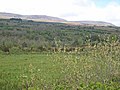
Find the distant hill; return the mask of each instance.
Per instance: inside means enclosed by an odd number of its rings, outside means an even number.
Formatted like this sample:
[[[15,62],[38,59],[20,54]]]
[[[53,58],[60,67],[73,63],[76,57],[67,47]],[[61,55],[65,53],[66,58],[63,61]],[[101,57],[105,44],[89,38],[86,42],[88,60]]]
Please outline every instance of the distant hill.
[[[86,25],[89,26],[87,25],[92,26],[116,26],[111,23],[100,21],[73,21],[71,22],[80,23],[82,25]]]
[[[64,19],[56,17],[49,16],[45,15],[23,15],[10,13],[0,12],[0,18],[8,19],[13,18],[18,18],[30,20],[36,21],[51,22],[58,22],[65,23],[71,25],[76,25],[91,26],[116,26],[111,23],[100,21],[68,21]]]
[[[73,25],[78,25],[91,26],[116,26],[114,24],[106,22],[100,21],[71,21],[67,23]]]
[[[59,18],[45,15],[21,15],[17,14],[9,13],[0,12],[0,18],[4,18],[8,19],[13,18],[18,18],[30,20],[39,21],[53,22],[65,22],[66,20]]]

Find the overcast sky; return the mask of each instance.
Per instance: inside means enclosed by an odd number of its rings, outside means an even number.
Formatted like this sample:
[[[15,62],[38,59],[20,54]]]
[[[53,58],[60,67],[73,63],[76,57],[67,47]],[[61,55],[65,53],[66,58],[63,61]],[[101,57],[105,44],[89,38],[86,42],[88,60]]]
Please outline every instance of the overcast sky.
[[[27,15],[46,15],[58,17],[71,21],[89,20],[100,21],[105,21],[110,22],[116,25],[120,26],[120,0],[0,0],[0,12],[7,12],[20,14]]]

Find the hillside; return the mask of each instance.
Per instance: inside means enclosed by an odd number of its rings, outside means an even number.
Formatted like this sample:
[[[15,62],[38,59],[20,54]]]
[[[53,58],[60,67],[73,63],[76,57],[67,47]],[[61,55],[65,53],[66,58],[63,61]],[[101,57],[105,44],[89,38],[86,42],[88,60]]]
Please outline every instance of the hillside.
[[[65,23],[71,25],[75,25],[90,26],[116,26],[112,24],[107,22],[99,21],[68,21],[64,19],[56,17],[49,16],[45,15],[23,15],[10,13],[0,12],[0,18],[6,19],[15,18],[19,18],[29,20],[37,21],[50,22],[56,22]]]
[[[70,22],[74,23],[87,26],[116,26],[111,23],[100,21],[72,21]]]
[[[53,22],[65,22],[66,20],[60,18],[48,16],[46,15],[22,15],[10,13],[5,13],[1,12],[0,14],[0,18],[8,18],[6,19],[14,18],[18,18],[30,20],[39,21]]]

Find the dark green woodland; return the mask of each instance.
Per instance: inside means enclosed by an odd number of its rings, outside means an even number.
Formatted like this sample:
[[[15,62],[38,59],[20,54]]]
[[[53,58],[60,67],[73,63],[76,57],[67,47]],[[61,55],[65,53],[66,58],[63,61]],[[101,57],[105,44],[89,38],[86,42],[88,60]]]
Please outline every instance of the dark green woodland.
[[[61,23],[41,22],[35,22],[31,20],[27,20],[17,19],[11,18],[10,20],[4,19],[0,19],[0,50],[2,50],[4,52],[10,52],[12,49],[14,52],[14,49],[25,51],[33,51],[37,52],[46,51],[53,51],[55,48],[57,52],[58,51],[57,49],[59,49],[63,50],[64,48],[73,49],[76,47],[84,47],[88,45],[88,44],[92,46],[100,44],[104,45],[106,43],[111,44],[109,43],[116,42],[120,42],[120,28],[115,26],[78,26],[65,24]],[[69,51],[68,49],[67,51]]]

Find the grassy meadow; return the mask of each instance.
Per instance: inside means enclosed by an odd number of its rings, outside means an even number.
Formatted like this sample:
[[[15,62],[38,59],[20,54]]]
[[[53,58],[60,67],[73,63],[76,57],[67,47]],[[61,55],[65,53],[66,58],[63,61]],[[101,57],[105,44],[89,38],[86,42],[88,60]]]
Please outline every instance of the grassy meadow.
[[[4,53],[0,54],[0,90],[120,90],[120,47],[119,45],[117,46],[111,46],[91,47],[87,47],[83,50],[79,52],[68,52],[47,53],[48,52],[41,53],[37,53],[7,54]]]

